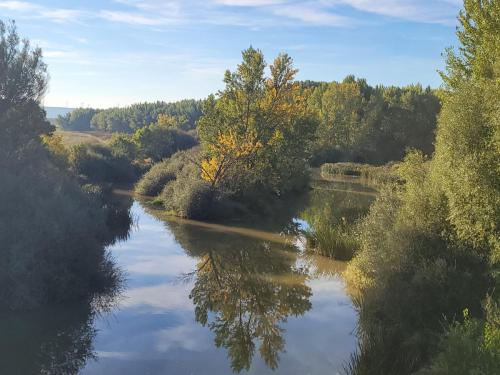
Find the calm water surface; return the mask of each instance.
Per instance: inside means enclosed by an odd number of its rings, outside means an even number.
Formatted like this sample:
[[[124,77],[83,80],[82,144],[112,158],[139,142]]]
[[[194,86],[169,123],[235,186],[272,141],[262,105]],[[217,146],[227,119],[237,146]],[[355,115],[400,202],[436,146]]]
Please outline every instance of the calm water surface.
[[[305,254],[296,229],[307,225],[307,219],[316,214],[340,215],[365,212],[373,197],[369,191],[345,184],[321,186],[311,192],[300,209],[290,208],[285,214],[249,225],[212,225],[197,222],[162,219],[160,213],[134,202],[131,209],[135,222],[128,239],[114,245],[110,250],[127,276],[126,287],[112,309],[97,315],[89,306],[74,306],[2,318],[1,358],[8,374],[51,373],[78,374],[231,374],[238,372],[253,374],[330,374],[342,371],[342,366],[356,347],[355,331],[357,316],[340,275],[344,265],[326,258]]]

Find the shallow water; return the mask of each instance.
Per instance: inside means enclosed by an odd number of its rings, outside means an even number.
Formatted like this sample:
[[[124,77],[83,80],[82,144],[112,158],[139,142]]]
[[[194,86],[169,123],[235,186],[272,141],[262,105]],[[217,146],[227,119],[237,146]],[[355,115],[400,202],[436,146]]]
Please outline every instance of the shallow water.
[[[0,339],[1,346],[8,345],[8,350],[0,352],[0,357],[9,373],[130,374],[231,374],[235,372],[254,374],[333,374],[340,371],[356,346],[355,332],[357,317],[340,275],[345,264],[322,257],[305,254],[295,229],[309,225],[306,219],[314,215],[315,208],[333,207],[331,215],[343,214],[342,206],[352,213],[353,205],[365,211],[372,197],[350,192],[366,190],[341,185],[336,191],[319,189],[311,191],[304,207],[289,217],[253,224],[251,228],[241,224],[237,226],[227,224],[211,225],[204,223],[163,218],[161,213],[146,208],[138,202],[133,203],[131,210],[136,222],[128,239],[113,245],[110,249],[117,263],[127,274],[126,288],[110,311],[97,315],[80,307],[62,307],[43,312],[4,317],[1,327],[8,327],[10,340]]]

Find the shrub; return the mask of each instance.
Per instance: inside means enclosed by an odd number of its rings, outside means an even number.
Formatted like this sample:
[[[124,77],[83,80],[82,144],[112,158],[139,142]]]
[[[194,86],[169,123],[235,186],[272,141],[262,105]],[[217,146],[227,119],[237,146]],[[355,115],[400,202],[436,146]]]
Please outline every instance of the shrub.
[[[124,156],[115,155],[112,149],[104,145],[81,144],[71,147],[69,154],[69,163],[71,168],[75,174],[91,182],[132,182],[136,180],[140,172],[139,167],[131,163],[129,159]]]
[[[481,374],[496,374],[500,373],[500,309],[494,305],[490,305],[486,321],[469,318],[467,309],[464,313],[464,322],[461,324],[456,322],[450,326],[440,345],[441,352],[436,357],[428,368],[419,372],[418,375],[444,375],[451,374],[458,375]]]
[[[148,126],[137,130],[132,137],[133,142],[137,145],[137,153],[142,158],[150,158],[157,161],[168,158],[178,151],[188,149],[193,147],[198,143],[192,136],[181,130],[171,128],[164,125],[152,124]]]
[[[354,300],[359,313],[359,332],[361,349],[355,358],[351,370],[353,374],[409,374],[417,370],[428,361],[437,347],[440,335],[443,331],[442,319],[454,319],[465,308],[469,308],[472,316],[481,315],[480,296],[485,295],[492,282],[487,275],[487,262],[470,248],[455,240],[446,218],[445,201],[433,181],[426,178],[428,166],[421,154],[414,153],[409,155],[401,168],[405,182],[405,186],[389,185],[384,187],[361,226],[360,251],[349,265],[345,275],[348,283],[358,290],[359,296]]]
[[[118,286],[121,278],[108,254],[103,247],[111,241],[106,224],[106,211],[101,208],[102,203],[96,196],[83,193],[78,185],[52,167],[38,164],[39,173],[31,169],[24,171],[10,171],[0,168],[0,205],[2,209],[0,213],[0,276],[0,309],[17,310],[34,308],[41,305],[58,303],[89,298],[96,294],[112,290]]]
[[[109,146],[113,152],[116,156],[125,157],[131,160],[135,159],[138,151],[136,143],[132,139],[131,135],[120,133],[115,133],[111,138],[108,143]]]
[[[141,179],[136,185],[135,192],[142,195],[151,196],[155,196],[159,194],[163,189],[167,183],[175,179],[176,177],[175,171],[171,170],[173,169],[170,161],[168,160],[155,164],[153,166]]]
[[[167,185],[162,193],[163,200],[166,208],[175,212],[180,216],[192,219],[206,219],[213,216],[212,211],[214,204],[214,190],[209,184],[201,180],[193,179],[178,179]]]
[[[198,152],[197,148],[186,151],[179,151],[170,158],[155,164],[151,168],[141,179],[136,185],[135,192],[142,195],[156,196],[161,192],[167,183],[177,178],[178,173],[198,158]],[[194,171],[191,172],[194,178],[196,177]]]

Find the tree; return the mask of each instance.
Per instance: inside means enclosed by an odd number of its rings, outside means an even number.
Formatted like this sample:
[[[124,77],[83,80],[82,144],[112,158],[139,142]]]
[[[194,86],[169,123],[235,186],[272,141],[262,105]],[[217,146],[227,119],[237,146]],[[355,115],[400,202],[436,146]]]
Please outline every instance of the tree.
[[[205,102],[202,117],[199,122],[199,132],[201,144],[208,157],[202,162],[202,177],[214,186],[223,186],[231,191],[243,192],[259,187],[275,193],[285,192],[299,186],[306,169],[309,148],[315,130],[316,122],[307,104],[308,91],[304,92],[294,78],[297,72],[290,57],[281,53],[270,66],[271,75],[266,78],[264,72],[266,65],[262,52],[251,47],[242,53],[243,60],[235,72],[227,71],[224,79],[225,89],[219,93],[217,99],[213,95]]]
[[[53,128],[45,118],[45,114],[38,104],[46,91],[48,77],[47,68],[42,59],[42,51],[38,48],[32,49],[29,42],[25,40],[21,41],[17,33],[14,23],[6,25],[0,20],[0,165],[6,165],[16,162],[21,162],[32,155],[35,150],[41,150],[41,143],[40,136],[51,132]]]
[[[150,158],[156,161],[172,156],[175,152],[193,147],[198,143],[192,136],[182,130],[178,130],[178,126],[181,122],[176,118],[171,116],[161,115],[157,123],[139,129],[132,135],[132,140],[137,146],[137,154],[143,158]]]
[[[108,205],[105,209],[96,191],[83,192],[81,187],[65,168],[65,151],[57,138],[49,139],[54,128],[46,121],[44,110],[39,106],[47,85],[47,71],[39,48],[32,49],[27,39],[21,42],[14,24],[7,26],[0,20],[0,245],[0,310],[19,310],[33,308],[48,304],[79,300],[89,301],[95,296],[113,293],[121,278],[112,261],[107,257],[104,247],[113,240],[108,231],[107,214],[112,210]]]
[[[95,114],[96,114],[100,111],[92,108],[78,108],[62,116],[60,114],[55,121],[57,127],[65,130],[82,131],[87,131],[91,130],[91,121]]]
[[[458,236],[481,252],[491,254],[493,261],[500,262],[500,108],[498,104],[500,95],[500,2],[491,0],[466,0],[459,18],[462,27],[456,32],[462,45],[458,54],[451,50],[447,51],[447,73],[442,73],[450,91],[445,93],[443,109],[440,116],[436,142],[436,154],[433,161],[434,177],[440,181],[449,206],[449,220],[454,226]]]

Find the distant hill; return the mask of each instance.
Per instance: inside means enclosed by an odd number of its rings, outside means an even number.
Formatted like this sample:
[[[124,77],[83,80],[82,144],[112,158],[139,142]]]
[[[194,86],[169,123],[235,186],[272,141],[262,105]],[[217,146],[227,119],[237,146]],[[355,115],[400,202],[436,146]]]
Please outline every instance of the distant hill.
[[[75,109],[74,108],[58,107],[44,107],[44,108],[47,113],[47,118],[49,119],[53,119],[57,118],[58,115],[64,115],[69,112],[70,112]]]

